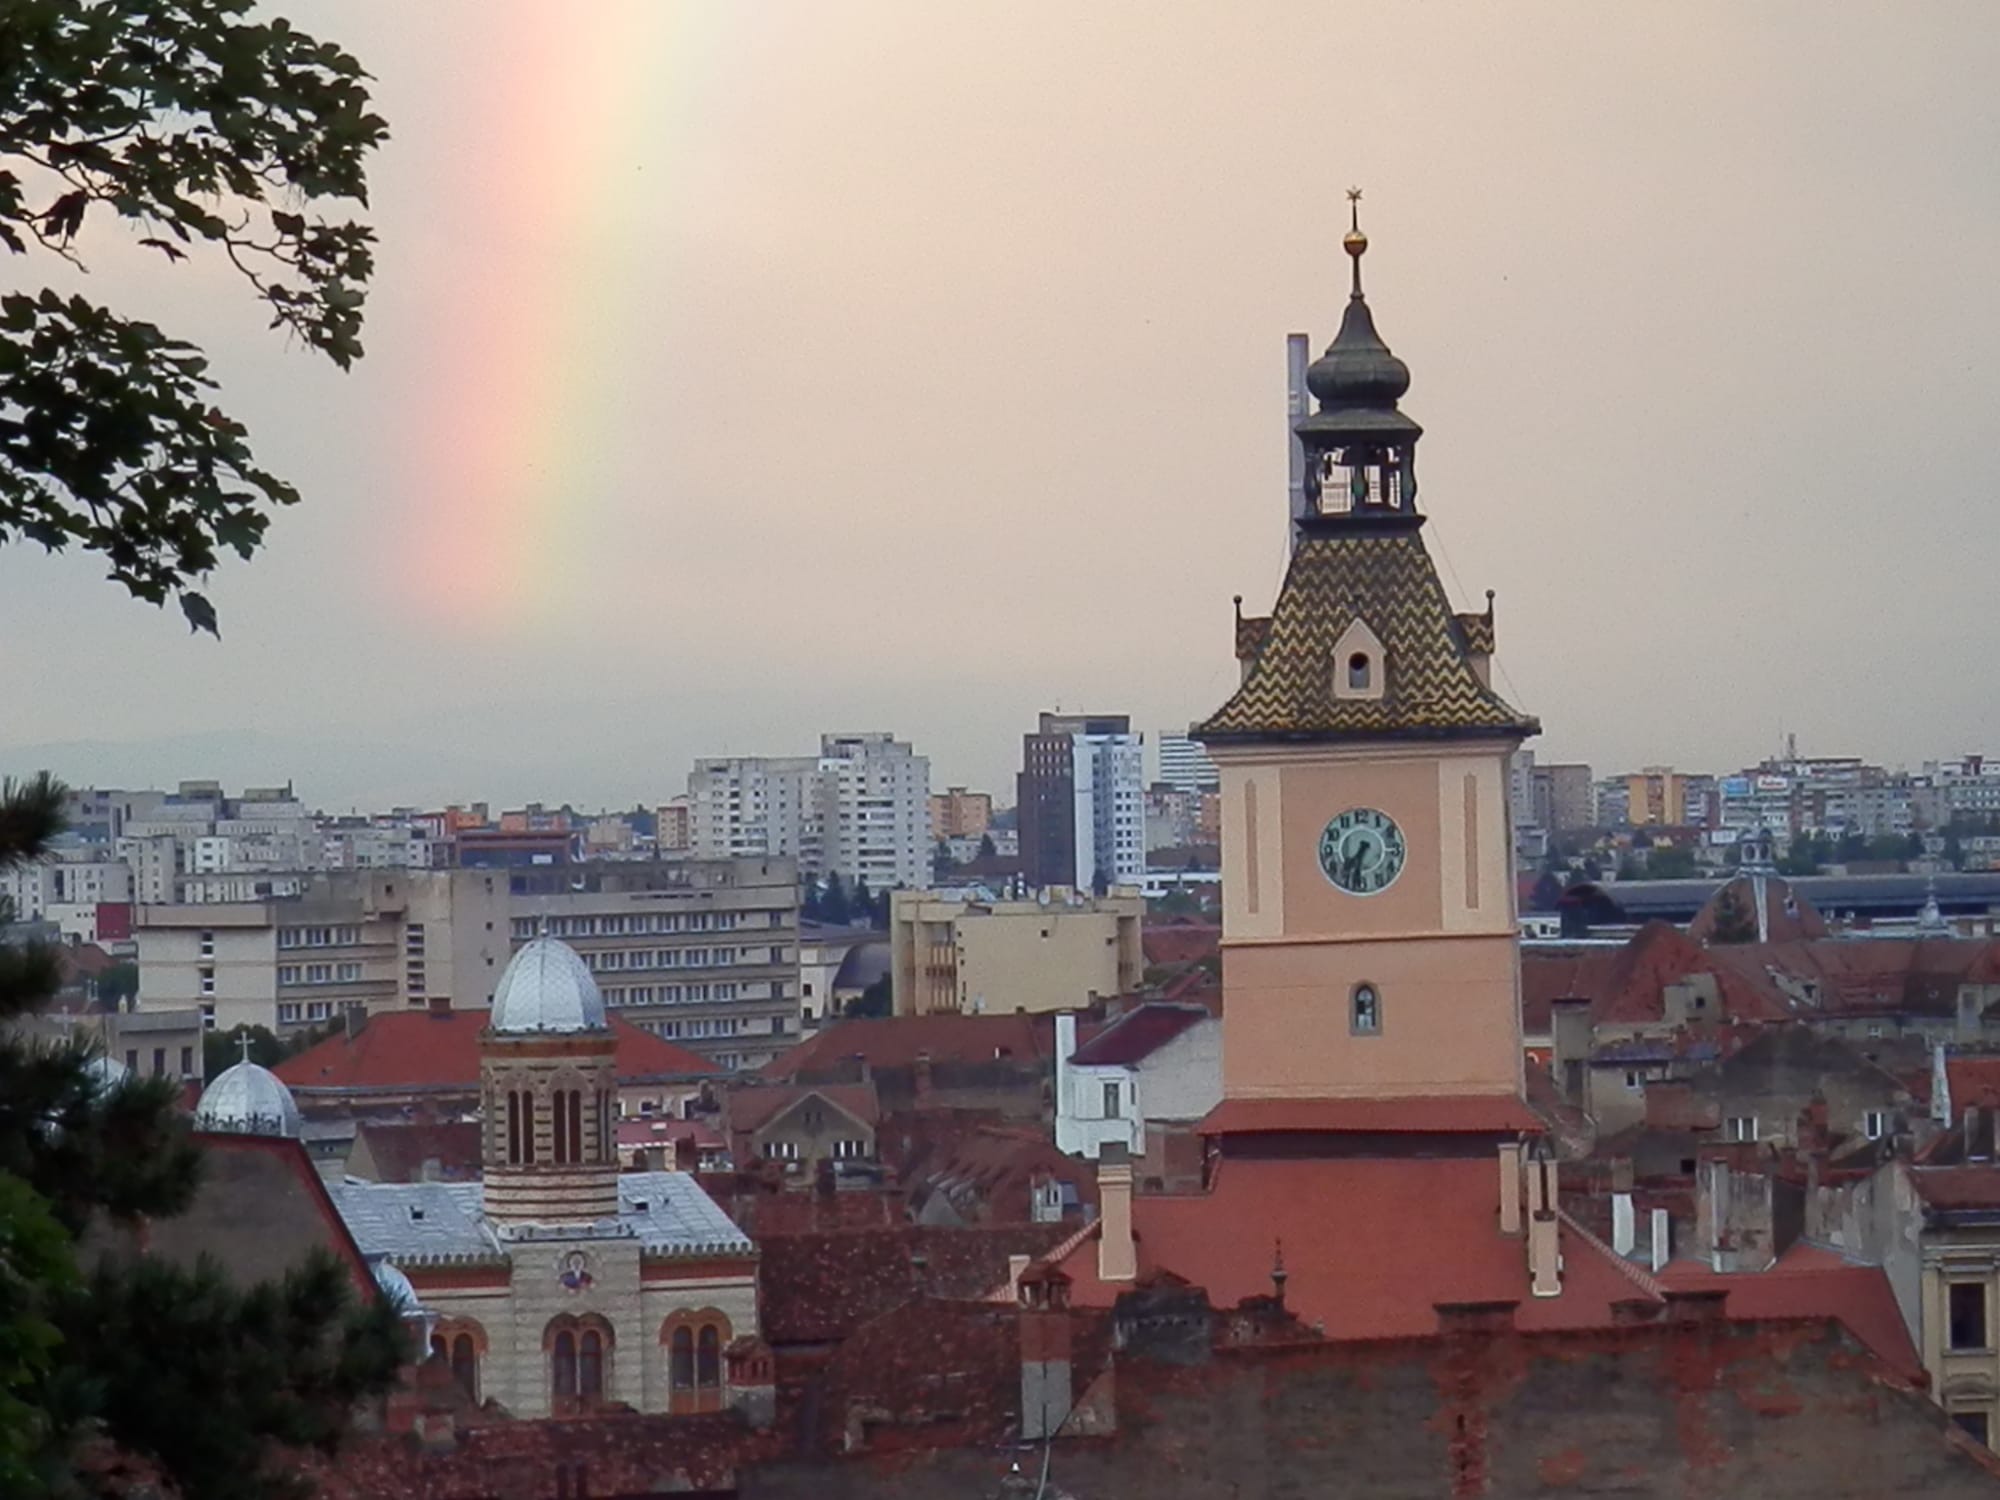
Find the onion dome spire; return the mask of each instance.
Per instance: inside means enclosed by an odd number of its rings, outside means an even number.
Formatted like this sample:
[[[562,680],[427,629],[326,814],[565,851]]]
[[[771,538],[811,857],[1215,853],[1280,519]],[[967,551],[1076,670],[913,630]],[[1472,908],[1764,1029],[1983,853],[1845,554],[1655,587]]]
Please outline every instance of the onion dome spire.
[[[1362,286],[1362,260],[1370,242],[1357,221],[1361,189],[1349,189],[1350,228],[1341,242],[1353,266],[1350,299],[1336,338],[1308,370],[1308,387],[1326,409],[1373,408],[1393,410],[1399,398],[1408,391],[1411,376],[1406,364],[1394,356],[1375,328]]]

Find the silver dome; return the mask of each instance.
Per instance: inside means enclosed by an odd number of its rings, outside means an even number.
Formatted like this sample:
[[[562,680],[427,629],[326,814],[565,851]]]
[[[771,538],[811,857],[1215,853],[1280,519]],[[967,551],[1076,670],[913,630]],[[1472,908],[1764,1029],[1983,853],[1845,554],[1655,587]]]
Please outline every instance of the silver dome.
[[[405,1273],[385,1259],[378,1259],[370,1267],[373,1278],[383,1298],[401,1314],[407,1317],[423,1312],[417,1292]]]
[[[91,1084],[93,1094],[107,1093],[117,1088],[128,1079],[129,1071],[124,1064],[106,1053],[100,1053],[92,1057],[84,1066],[84,1071]]]
[[[607,1025],[603,999],[595,981],[582,959],[570,947],[550,937],[536,937],[513,956],[500,978],[493,1000],[490,1026],[497,1033],[575,1032],[601,1030]]]
[[[270,1071],[246,1059],[221,1072],[205,1089],[195,1111],[197,1129],[256,1135],[298,1137],[302,1118],[290,1090]]]

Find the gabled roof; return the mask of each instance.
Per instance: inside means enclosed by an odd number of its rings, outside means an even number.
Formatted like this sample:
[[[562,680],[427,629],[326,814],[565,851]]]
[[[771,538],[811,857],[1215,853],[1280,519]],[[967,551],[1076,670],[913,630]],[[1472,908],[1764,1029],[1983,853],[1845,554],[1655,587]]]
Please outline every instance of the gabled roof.
[[[1069,1060],[1076,1066],[1136,1066],[1200,1021],[1211,1019],[1206,1007],[1148,1001],[1123,1014],[1077,1048]]]
[[[1676,1260],[1659,1273],[1658,1280],[1669,1291],[1727,1291],[1726,1314],[1733,1319],[1835,1318],[1905,1380],[1921,1380],[1922,1365],[1882,1268],[1855,1264],[1828,1250],[1801,1244],[1787,1251],[1768,1270],[1718,1274],[1697,1262]]]
[[[1771,942],[1821,939],[1828,936],[1827,924],[1810,901],[1781,876],[1738,874],[1720,886],[1689,924],[1688,933],[1696,942],[1706,944],[1714,937],[1724,904],[1734,903],[1740,918]],[[1761,892],[1764,924],[1758,925],[1758,898]]]
[[[289,1087],[302,1092],[376,1089],[477,1088],[480,1072],[479,1045],[489,1014],[483,1010],[468,1009],[445,1012],[393,1012],[372,1016],[356,1035],[338,1034],[281,1063],[274,1071]],[[608,1021],[616,1042],[616,1069],[620,1080],[717,1074],[719,1065],[655,1036],[613,1014]]]
[[[805,1101],[817,1097],[863,1126],[872,1127],[879,1122],[880,1108],[873,1083],[852,1084],[740,1086],[730,1089],[726,1097],[726,1113],[730,1131],[747,1134],[760,1130]]]
[[[357,1126],[356,1153],[365,1147],[367,1159],[373,1164],[378,1182],[407,1182],[421,1180],[427,1163],[436,1163],[443,1180],[470,1180],[480,1176],[482,1165],[481,1126],[476,1122],[362,1122]]]
[[[1538,722],[1511,707],[1481,682],[1471,666],[1469,645],[1416,529],[1389,532],[1303,536],[1295,549],[1265,637],[1239,690],[1211,718],[1195,726],[1195,736],[1213,742],[1266,738],[1486,736],[1516,739],[1539,732]],[[1383,639],[1385,691],[1379,699],[1334,697],[1334,645],[1358,618]]]
[[[839,1069],[858,1054],[874,1068],[909,1067],[922,1055],[934,1062],[989,1062],[1001,1057],[1029,1063],[1047,1059],[1052,1049],[1053,1023],[1049,1016],[948,1014],[843,1020],[822,1030],[818,1035],[783,1053],[759,1070],[768,1079],[793,1079],[801,1074]]]

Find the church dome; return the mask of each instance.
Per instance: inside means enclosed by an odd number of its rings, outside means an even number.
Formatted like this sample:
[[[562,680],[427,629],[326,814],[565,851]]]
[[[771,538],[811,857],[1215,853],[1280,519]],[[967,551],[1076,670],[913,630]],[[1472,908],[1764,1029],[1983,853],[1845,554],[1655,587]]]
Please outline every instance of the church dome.
[[[370,1268],[372,1276],[382,1297],[402,1315],[408,1316],[422,1312],[418,1294],[405,1273],[385,1259],[374,1261]]]
[[[298,1137],[302,1118],[290,1090],[270,1071],[246,1058],[218,1075],[205,1089],[194,1112],[197,1129],[255,1135]]]
[[[490,1026],[495,1033],[581,1032],[605,1029],[607,1023],[603,999],[591,973],[577,953],[567,945],[548,937],[537,937],[513,956],[500,979],[493,999]]]
[[[127,1080],[129,1072],[125,1065],[106,1053],[99,1053],[91,1058],[84,1066],[84,1071],[91,1084],[93,1093],[108,1093],[117,1088]]]

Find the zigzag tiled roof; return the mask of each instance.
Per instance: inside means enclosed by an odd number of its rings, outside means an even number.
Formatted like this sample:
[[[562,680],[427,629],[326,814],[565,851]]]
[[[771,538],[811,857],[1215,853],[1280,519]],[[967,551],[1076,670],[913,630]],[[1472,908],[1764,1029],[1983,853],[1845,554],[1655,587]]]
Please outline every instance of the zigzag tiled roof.
[[[1256,658],[1240,689],[1215,715],[1195,727],[1197,737],[1219,741],[1254,738],[1524,736],[1539,732],[1538,722],[1513,708],[1480,682],[1468,658],[1474,647],[1449,602],[1416,530],[1307,535],[1299,542]],[[1358,616],[1383,642],[1386,655],[1385,692],[1380,699],[1344,699],[1333,696],[1333,649],[1340,636]]]

